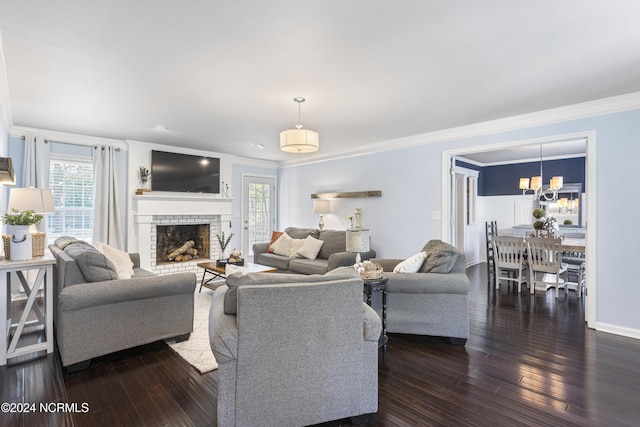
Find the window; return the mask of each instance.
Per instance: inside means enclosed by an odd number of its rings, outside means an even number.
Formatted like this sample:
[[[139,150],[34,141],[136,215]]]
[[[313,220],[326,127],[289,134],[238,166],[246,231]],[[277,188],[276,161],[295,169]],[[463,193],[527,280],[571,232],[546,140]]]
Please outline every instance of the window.
[[[71,159],[63,157],[59,158],[51,156],[49,186],[51,190],[56,211],[55,215],[50,215],[47,220],[47,236],[50,243],[60,236],[68,235],[83,240],[92,241],[94,207],[94,184],[93,165],[92,161],[84,158]]]

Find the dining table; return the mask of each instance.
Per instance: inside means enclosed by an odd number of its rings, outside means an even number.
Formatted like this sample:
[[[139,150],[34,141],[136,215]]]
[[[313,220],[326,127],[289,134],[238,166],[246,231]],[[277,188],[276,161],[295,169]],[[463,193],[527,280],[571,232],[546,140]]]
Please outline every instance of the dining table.
[[[586,250],[586,243],[585,238],[563,238],[561,242],[561,249],[566,252],[580,252],[584,253]]]

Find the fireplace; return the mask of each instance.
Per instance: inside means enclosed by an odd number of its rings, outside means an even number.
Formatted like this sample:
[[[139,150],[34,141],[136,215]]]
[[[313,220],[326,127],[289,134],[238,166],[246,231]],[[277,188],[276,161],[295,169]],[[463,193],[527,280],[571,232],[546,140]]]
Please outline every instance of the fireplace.
[[[209,259],[210,255],[210,223],[205,224],[171,225],[157,225],[156,234],[156,265],[167,263],[182,262],[201,259]]]
[[[196,265],[201,261],[216,259],[221,255],[215,236],[220,232],[231,233],[231,200],[217,196],[194,194],[155,194],[151,192],[138,196],[133,196],[134,228],[135,243],[130,250],[139,252],[141,266],[159,274],[165,274],[181,272],[194,272],[200,275],[203,270]],[[166,250],[183,245],[182,239],[193,240],[193,246],[197,251],[197,257],[187,261],[169,262],[166,258]],[[178,239],[174,240],[177,235],[182,236]]]

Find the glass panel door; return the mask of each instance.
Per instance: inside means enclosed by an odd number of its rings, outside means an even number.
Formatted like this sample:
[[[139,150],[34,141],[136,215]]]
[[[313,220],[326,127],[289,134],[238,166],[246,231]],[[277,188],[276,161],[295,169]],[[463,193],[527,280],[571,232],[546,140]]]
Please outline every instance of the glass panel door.
[[[247,258],[253,256],[253,244],[258,243],[269,242],[275,225],[275,202],[276,198],[275,189],[275,178],[271,177],[243,176],[243,252]]]

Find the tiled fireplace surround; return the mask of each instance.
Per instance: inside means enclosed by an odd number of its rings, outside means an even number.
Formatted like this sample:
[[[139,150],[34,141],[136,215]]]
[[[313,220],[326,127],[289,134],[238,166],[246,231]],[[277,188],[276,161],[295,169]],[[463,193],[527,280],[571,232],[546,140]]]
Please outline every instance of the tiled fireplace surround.
[[[134,233],[136,234],[142,267],[160,274],[193,271],[200,276],[203,270],[197,267],[197,263],[203,261],[203,259],[182,262],[158,263],[156,252],[157,227],[168,225],[181,225],[210,224],[210,259],[217,259],[220,255],[220,249],[215,236],[222,230],[228,236],[230,231],[231,209],[231,199],[220,198],[215,196],[198,194],[188,195],[158,194],[148,193],[140,196],[134,196]]]

